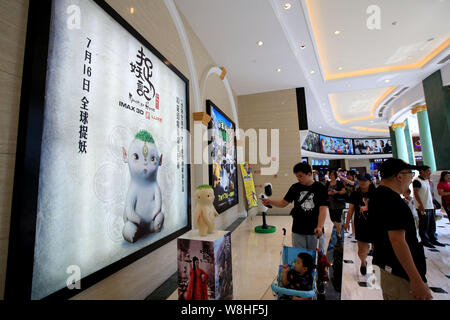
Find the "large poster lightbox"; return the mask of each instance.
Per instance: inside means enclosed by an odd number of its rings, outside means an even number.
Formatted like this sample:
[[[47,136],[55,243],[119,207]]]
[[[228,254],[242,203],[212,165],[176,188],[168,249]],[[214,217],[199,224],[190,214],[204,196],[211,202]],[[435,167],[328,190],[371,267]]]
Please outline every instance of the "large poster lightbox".
[[[206,100],[207,113],[212,117],[208,127],[209,131],[209,155],[210,159],[209,172],[209,184],[213,187],[215,196],[214,205],[218,213],[220,213],[232,207],[238,203],[237,157],[236,146],[236,139],[235,132],[236,128],[234,122],[227,117],[225,113],[220,110],[212,101]]]
[[[188,80],[166,59],[104,1],[95,0],[30,1],[30,6],[21,105],[6,292],[6,298],[36,299],[49,298],[67,298],[101,280],[189,230],[190,226],[190,173],[187,134],[189,127]]]

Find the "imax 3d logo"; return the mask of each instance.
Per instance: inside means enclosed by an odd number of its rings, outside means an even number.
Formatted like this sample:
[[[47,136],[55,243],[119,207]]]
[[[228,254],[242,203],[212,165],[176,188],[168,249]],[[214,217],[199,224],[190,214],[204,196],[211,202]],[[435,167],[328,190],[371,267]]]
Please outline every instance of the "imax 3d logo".
[[[367,19],[366,21],[366,25],[369,30],[380,30],[381,28],[381,10],[379,6],[375,5],[371,5],[367,8],[366,13],[370,15]]]
[[[66,273],[70,275],[67,279],[66,284],[68,289],[70,290],[77,289],[81,289],[81,270],[79,266],[75,265],[71,265],[66,269]]]

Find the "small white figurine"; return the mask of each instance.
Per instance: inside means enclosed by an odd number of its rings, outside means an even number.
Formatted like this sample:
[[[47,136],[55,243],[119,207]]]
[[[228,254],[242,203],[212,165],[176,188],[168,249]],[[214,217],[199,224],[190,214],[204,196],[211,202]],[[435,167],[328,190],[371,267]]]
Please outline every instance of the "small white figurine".
[[[199,185],[196,189],[195,195],[197,200],[197,204],[194,211],[194,228],[198,229],[200,236],[204,236],[208,233],[213,233],[215,228],[214,220],[215,216],[219,215],[215,209],[213,204],[214,198],[215,200],[214,192],[211,186],[207,185]]]

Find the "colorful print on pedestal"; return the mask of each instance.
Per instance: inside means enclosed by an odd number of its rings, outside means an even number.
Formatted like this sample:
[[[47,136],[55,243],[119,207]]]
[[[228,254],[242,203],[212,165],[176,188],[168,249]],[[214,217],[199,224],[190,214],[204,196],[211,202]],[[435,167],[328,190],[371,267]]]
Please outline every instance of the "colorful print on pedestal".
[[[215,196],[214,205],[218,213],[225,211],[238,203],[238,189],[236,151],[235,128],[235,124],[216,106],[209,100],[207,100],[207,111],[211,118],[208,129],[209,133],[209,154],[210,158],[209,175],[209,184],[213,187]]]
[[[216,273],[215,282],[215,286],[216,300],[232,300],[233,296],[232,269],[231,242],[231,233],[227,233],[226,235],[220,238],[214,242],[215,266]]]
[[[232,274],[231,245],[231,233],[224,231],[217,231],[204,237],[198,236],[197,232],[193,230],[177,239],[178,279],[178,300],[231,300],[233,295]]]

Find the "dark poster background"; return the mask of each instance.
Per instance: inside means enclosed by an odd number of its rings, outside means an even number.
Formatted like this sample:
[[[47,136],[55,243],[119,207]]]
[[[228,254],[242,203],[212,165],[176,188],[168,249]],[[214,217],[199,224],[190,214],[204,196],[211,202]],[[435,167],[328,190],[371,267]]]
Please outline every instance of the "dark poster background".
[[[238,203],[237,157],[236,150],[236,141],[235,132],[236,128],[234,122],[230,119],[211,101],[207,100],[206,104],[207,112],[212,118],[208,126],[209,132],[209,154],[210,158],[209,173],[209,184],[213,187],[215,196],[214,205],[218,213],[220,213],[232,207]]]

